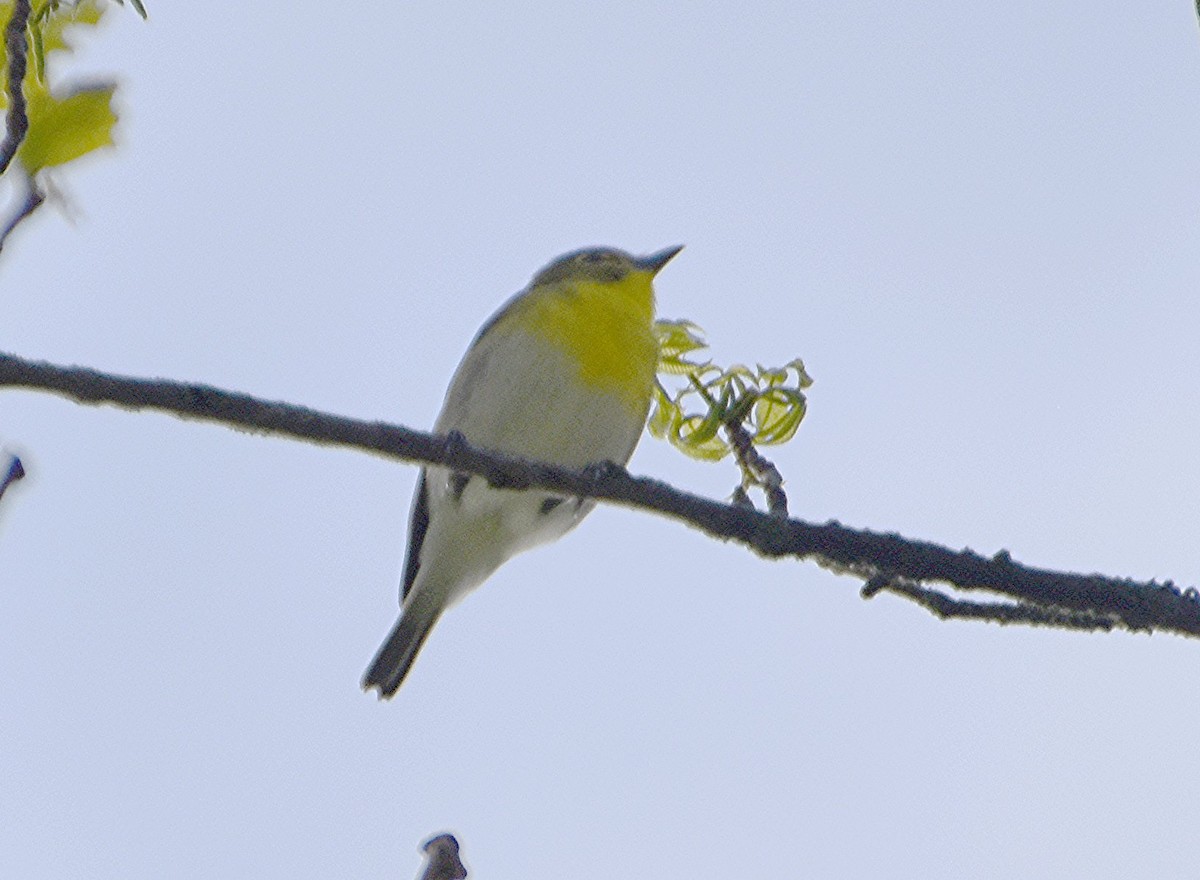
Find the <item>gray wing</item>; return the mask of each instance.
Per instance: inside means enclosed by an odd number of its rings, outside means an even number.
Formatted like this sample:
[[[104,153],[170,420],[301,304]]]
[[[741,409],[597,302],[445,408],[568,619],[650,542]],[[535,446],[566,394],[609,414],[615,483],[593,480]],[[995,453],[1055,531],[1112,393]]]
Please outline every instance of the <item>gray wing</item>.
[[[420,551],[428,528],[429,518],[428,490],[426,484],[426,472],[422,470],[417,484],[411,513],[408,545],[401,592],[401,605],[411,590],[420,565]]]

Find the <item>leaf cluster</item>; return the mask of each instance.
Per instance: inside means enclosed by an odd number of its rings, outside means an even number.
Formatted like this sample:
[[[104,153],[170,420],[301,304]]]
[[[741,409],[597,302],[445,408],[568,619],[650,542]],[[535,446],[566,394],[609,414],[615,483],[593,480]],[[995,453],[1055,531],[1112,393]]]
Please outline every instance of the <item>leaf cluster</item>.
[[[707,347],[699,327],[688,321],[661,321],[654,325],[660,346],[659,372],[648,429],[655,438],[666,440],[685,454],[696,459],[718,461],[736,450],[728,429],[738,426],[738,434],[757,446],[779,445],[793,438],[806,412],[805,390],[813,383],[799,358],[779,367],[734,365],[724,368],[696,356]]]
[[[117,83],[110,80],[52,88],[47,64],[55,53],[68,54],[72,51],[68,30],[74,27],[94,27],[100,22],[110,3],[105,0],[43,0],[35,3],[25,31],[31,65],[22,85],[27,104],[28,130],[15,158],[30,178],[43,169],[60,166],[113,143],[112,132],[118,117],[111,103]],[[0,68],[0,107],[6,107],[9,101],[7,46],[0,46],[4,61]],[[0,0],[0,20],[7,21],[13,13],[13,0]],[[131,4],[145,18],[145,10],[140,0],[131,0]]]

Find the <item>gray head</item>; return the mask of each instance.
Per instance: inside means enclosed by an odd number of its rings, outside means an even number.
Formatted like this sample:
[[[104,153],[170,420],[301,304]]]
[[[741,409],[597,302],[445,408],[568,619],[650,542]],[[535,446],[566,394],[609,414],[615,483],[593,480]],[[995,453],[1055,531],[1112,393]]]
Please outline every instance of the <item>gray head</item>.
[[[531,283],[531,287],[555,284],[570,280],[588,280],[609,283],[619,281],[633,272],[644,272],[653,277],[682,249],[681,245],[667,248],[647,256],[638,257],[616,248],[588,248],[572,252],[559,257],[537,273]]]

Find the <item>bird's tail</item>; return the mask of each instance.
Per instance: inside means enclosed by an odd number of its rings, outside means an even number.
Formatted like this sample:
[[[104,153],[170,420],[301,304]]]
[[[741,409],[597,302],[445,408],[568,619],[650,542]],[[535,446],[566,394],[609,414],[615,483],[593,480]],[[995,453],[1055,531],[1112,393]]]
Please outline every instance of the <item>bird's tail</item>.
[[[409,671],[419,651],[443,611],[436,603],[413,602],[407,604],[397,622],[379,650],[363,678],[362,686],[365,691],[377,687],[381,699],[390,699],[396,693]]]

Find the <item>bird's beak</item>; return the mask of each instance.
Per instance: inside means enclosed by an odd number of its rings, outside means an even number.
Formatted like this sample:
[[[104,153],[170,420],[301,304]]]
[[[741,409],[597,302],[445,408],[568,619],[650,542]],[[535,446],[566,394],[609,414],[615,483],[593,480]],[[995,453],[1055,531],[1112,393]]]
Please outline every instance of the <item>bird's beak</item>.
[[[676,255],[683,249],[683,245],[670,247],[647,256],[636,258],[634,262],[641,270],[648,272],[651,276],[655,275]]]

